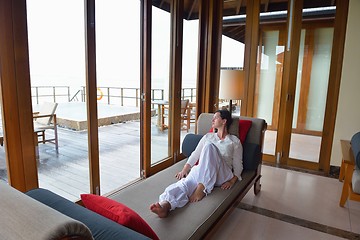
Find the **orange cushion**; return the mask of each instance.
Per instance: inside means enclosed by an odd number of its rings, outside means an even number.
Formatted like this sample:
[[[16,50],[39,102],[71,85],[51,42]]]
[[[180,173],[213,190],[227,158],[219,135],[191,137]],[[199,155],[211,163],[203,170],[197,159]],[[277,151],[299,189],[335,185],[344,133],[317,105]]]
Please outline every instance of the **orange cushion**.
[[[81,194],[81,198],[86,208],[95,212],[122,225],[127,227],[148,237],[152,239],[159,239],[155,232],[151,228],[137,213],[128,207],[123,204],[113,200],[105,197],[92,194]]]

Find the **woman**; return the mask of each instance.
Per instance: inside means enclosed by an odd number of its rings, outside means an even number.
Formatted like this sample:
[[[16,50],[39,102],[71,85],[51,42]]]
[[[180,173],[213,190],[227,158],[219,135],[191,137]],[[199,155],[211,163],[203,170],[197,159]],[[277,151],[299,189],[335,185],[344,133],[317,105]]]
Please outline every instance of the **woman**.
[[[229,127],[232,122],[231,113],[227,110],[219,110],[215,112],[212,121],[212,128],[217,130],[217,132],[208,133],[203,136],[195,150],[191,155],[181,171],[174,176],[179,179],[179,181],[167,187],[163,193],[159,197],[159,202],[155,203],[150,206],[150,210],[162,218],[167,217],[170,211],[184,206],[189,202],[195,202],[199,201],[204,197],[211,192],[214,186],[221,186],[222,189],[229,189],[239,180],[241,180],[241,173],[243,168],[242,163],[242,158],[243,150],[239,139],[235,136],[228,133]]]

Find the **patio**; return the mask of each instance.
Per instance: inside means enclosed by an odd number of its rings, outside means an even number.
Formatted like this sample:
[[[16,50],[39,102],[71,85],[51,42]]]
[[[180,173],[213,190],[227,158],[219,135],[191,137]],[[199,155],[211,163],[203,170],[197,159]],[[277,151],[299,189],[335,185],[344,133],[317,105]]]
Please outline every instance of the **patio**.
[[[66,128],[58,127],[59,149],[59,154],[56,154],[55,146],[51,143],[41,144],[38,147],[39,151],[38,170],[39,186],[53,191],[61,195],[70,200],[75,201],[79,199],[81,193],[89,192],[89,173],[88,152],[87,131],[76,131]],[[99,127],[99,137],[101,192],[103,194],[110,192],[134,181],[140,177],[140,124],[139,120],[133,120]],[[152,151],[152,159],[160,159],[162,154],[167,153],[167,131],[160,131],[156,125],[158,116],[154,116],[152,120],[153,124],[152,131],[153,146]],[[0,179],[7,181],[7,177],[4,148],[0,148]],[[182,139],[187,133],[186,131],[182,131]],[[46,133],[51,137],[52,131]]]

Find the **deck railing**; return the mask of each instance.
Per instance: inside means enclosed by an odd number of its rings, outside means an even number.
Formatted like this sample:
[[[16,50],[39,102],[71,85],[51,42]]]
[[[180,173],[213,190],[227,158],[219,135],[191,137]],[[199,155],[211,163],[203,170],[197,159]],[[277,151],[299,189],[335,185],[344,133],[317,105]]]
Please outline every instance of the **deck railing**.
[[[99,102],[104,102],[108,104],[118,104],[122,106],[134,106],[133,104],[135,103],[135,107],[139,107],[140,105],[140,88],[134,88],[114,87],[98,87],[97,90],[97,98]],[[164,90],[162,89],[151,89],[151,100],[163,100],[164,98]],[[82,86],[83,101],[85,101],[85,88],[86,87]]]
[[[85,86],[82,86],[81,89],[78,89],[75,94],[71,95],[71,91],[70,86],[33,86],[32,89],[32,96],[33,100],[37,105],[41,102],[47,101],[58,102],[67,102],[78,101],[85,102],[86,98],[86,90]],[[107,87],[98,87],[97,96],[98,102],[110,104],[118,104],[122,106],[132,106],[139,107],[141,98],[140,93],[140,88]],[[190,102],[196,102],[196,88],[183,88],[181,91],[181,99],[189,99]],[[151,101],[158,100],[164,100],[164,89],[151,89]]]
[[[45,101],[61,102],[61,99],[66,99],[69,103],[70,101],[70,87],[68,86],[33,86],[35,87],[31,87],[32,93],[32,98],[35,99],[36,104],[39,104],[41,98],[42,99],[46,99]]]

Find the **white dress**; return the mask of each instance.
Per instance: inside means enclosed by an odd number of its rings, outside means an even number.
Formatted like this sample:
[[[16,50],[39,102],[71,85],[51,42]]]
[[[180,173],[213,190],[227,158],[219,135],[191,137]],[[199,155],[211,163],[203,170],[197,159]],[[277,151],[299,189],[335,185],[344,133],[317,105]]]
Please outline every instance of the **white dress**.
[[[165,190],[159,197],[160,204],[165,201],[169,202],[171,206],[171,210],[182,207],[187,204],[191,195],[195,190],[200,182],[205,186],[204,194],[210,194],[214,186],[219,186],[233,178],[234,174],[241,181],[241,173],[243,168],[242,161],[243,150],[239,139],[233,135],[227,135],[224,140],[221,140],[216,133],[207,133],[200,141],[198,145],[187,161],[188,164],[192,167],[190,172],[186,178],[183,178],[177,182],[168,186]],[[198,164],[194,165],[199,161]]]

